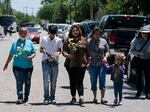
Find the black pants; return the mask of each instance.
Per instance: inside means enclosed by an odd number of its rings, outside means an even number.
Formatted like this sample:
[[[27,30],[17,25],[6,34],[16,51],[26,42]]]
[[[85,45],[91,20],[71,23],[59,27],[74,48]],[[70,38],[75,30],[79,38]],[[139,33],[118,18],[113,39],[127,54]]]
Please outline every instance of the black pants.
[[[150,67],[150,60],[139,59],[139,57],[136,62],[136,67],[137,81],[136,83],[137,91],[140,95],[142,91],[142,85],[144,84],[145,92],[146,95],[148,95],[148,92],[150,84],[150,69],[149,71]],[[143,78],[145,83],[145,85],[143,82]]]
[[[76,89],[77,89],[79,96],[83,96],[84,92],[83,81],[85,73],[85,70],[87,70],[83,67],[72,67],[67,69],[70,70],[68,72],[69,76],[70,84],[71,95],[74,96],[76,95]]]

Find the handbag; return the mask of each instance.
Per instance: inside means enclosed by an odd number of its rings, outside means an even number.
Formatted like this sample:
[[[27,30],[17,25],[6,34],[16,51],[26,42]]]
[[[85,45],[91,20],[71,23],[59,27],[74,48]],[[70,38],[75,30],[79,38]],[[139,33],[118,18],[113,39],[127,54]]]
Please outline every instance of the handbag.
[[[135,55],[132,59],[131,64],[132,67],[135,67],[136,65],[136,61],[137,63],[138,59]],[[145,42],[143,46],[138,50],[138,52],[142,51],[149,39],[149,37]]]

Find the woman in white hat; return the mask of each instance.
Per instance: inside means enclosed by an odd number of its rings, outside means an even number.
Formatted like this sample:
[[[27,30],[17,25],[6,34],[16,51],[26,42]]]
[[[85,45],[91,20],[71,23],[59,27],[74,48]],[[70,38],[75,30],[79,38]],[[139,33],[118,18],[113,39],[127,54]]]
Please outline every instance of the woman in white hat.
[[[150,25],[145,25],[147,26],[142,27],[139,31],[138,35],[132,40],[130,49],[130,53],[133,54],[136,59],[135,64],[136,66],[135,67],[137,79],[136,84],[137,93],[136,94],[136,98],[139,98],[140,97],[142,92],[143,76],[144,76],[145,84],[144,86],[145,90],[145,95],[146,97],[144,98],[149,99],[150,97],[149,95],[148,97],[148,91],[150,84],[150,72],[149,68],[150,64]],[[145,75],[143,75],[143,71],[144,73]]]

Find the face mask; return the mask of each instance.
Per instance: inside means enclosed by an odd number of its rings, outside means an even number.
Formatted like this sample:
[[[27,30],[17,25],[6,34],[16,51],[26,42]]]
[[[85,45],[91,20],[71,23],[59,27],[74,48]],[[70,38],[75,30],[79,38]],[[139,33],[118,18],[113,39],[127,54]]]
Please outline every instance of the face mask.
[[[25,39],[27,38],[23,37],[18,38],[22,41],[27,40]]]

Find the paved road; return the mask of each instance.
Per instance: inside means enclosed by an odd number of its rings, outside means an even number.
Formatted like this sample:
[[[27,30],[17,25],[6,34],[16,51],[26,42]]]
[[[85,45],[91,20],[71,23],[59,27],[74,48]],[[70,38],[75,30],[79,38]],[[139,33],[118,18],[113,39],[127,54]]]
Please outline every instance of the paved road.
[[[85,112],[149,112],[150,110],[150,102],[149,100],[145,100],[144,97],[140,99],[134,99],[135,91],[132,86],[128,86],[130,85],[126,83],[124,85],[123,95],[124,97],[123,101],[123,105],[118,107],[113,106],[113,92],[112,83],[110,80],[110,75],[107,75],[107,84],[106,99],[108,100],[108,104],[107,105],[97,104],[92,104],[91,101],[93,100],[92,93],[90,90],[90,86],[89,75],[87,71],[86,73],[84,83],[85,92],[84,99],[85,103],[84,106],[86,107],[80,107],[77,105],[69,105],[69,103],[68,103],[71,99],[70,93],[69,89],[68,76],[63,66],[64,61],[64,57],[60,55],[60,62],[59,67],[60,67],[57,86],[56,96],[57,104],[55,105],[49,104],[51,105],[44,105],[42,104],[43,100],[43,85],[42,81],[41,60],[41,54],[37,50],[37,54],[34,60],[34,70],[32,78],[31,94],[30,95],[29,102],[25,104],[20,105],[16,105],[16,97],[17,99],[16,93],[15,80],[11,70],[12,67],[10,62],[10,64],[8,70],[4,72],[2,69],[8,55],[8,52],[12,42],[16,39],[17,34],[13,34],[13,37],[7,37],[6,39],[2,40],[0,38],[0,52],[1,50],[0,57],[0,108],[0,112],[78,112],[76,111]],[[44,36],[45,33],[40,34]],[[37,48],[40,46],[36,44]],[[99,100],[100,99],[100,95],[98,95]]]

